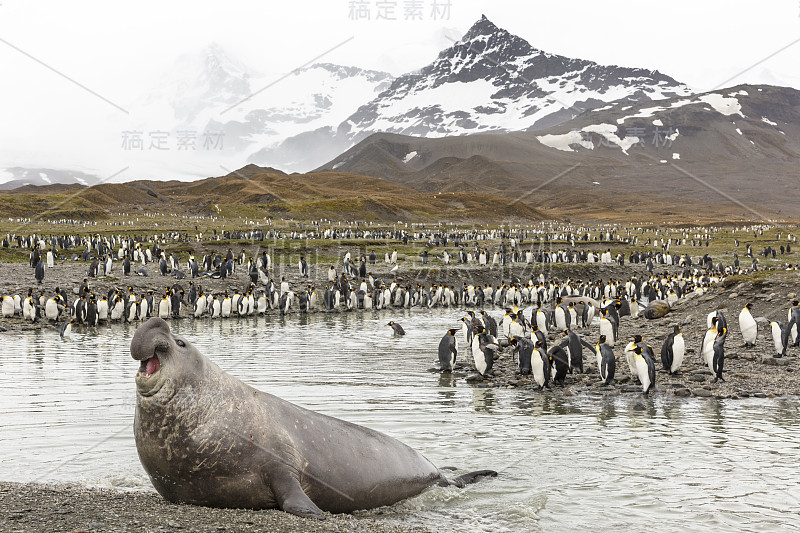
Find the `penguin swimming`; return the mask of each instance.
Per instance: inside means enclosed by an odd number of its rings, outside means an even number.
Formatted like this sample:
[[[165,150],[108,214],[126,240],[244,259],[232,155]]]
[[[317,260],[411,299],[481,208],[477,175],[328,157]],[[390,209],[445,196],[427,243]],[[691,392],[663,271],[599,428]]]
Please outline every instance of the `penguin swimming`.
[[[396,336],[400,336],[405,335],[405,332],[401,325],[393,321],[390,321],[387,325],[387,326],[391,326],[393,330],[393,334]]]
[[[667,336],[661,350],[661,357],[663,369],[673,376],[680,368],[684,358],[685,352],[685,345],[683,335],[680,331],[680,325],[674,325],[672,333]]]

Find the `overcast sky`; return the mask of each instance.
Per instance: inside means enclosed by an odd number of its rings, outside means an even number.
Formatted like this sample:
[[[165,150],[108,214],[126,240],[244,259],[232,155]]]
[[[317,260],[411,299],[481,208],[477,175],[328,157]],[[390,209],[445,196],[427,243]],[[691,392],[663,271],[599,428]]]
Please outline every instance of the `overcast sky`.
[[[318,60],[381,70],[397,75],[422,67],[467,30],[483,13],[499,26],[528,40],[533,46],[549,52],[611,64],[656,69],[700,91],[743,83],[768,83],[800,87],[800,0],[771,0],[767,2],[674,0],[668,2],[586,1],[434,0],[440,6],[434,18],[432,0],[201,1],[140,1],[134,2],[39,0],[0,0],[0,93],[3,101],[0,113],[0,168],[20,164],[31,166],[61,157],[98,174],[115,172],[92,161],[91,146],[82,151],[70,130],[99,131],[122,113],[113,104],[123,107],[148,92],[181,53],[196,52],[212,42],[219,43],[229,54],[264,75],[277,77],[348,41]],[[406,20],[406,11],[415,1],[421,5],[421,19]],[[81,88],[46,67],[50,67],[86,87]],[[391,9],[380,13],[397,20],[378,18],[381,4]],[[353,20],[357,8],[370,19]]]

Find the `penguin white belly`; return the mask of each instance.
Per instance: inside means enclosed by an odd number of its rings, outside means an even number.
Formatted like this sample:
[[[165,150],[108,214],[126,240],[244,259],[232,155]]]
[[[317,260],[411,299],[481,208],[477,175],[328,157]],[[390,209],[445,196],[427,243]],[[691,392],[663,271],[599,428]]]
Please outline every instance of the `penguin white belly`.
[[[562,308],[557,307],[555,311],[555,317],[556,327],[558,331],[563,331],[567,329],[565,316]]]
[[[534,350],[531,359],[532,371],[534,379],[539,386],[543,387],[545,383],[544,363],[540,354],[538,350]]]
[[[771,331],[773,339],[774,346],[777,354],[782,354],[783,350],[782,334],[780,326],[775,322],[771,322]]]
[[[509,337],[520,337],[524,335],[524,331],[522,326],[518,322],[514,321],[509,326]]]
[[[630,373],[632,379],[638,379],[641,383],[641,379],[639,379],[639,370],[636,364],[634,348],[635,348],[635,344],[631,341],[626,347],[624,351],[626,361],[629,367]]]
[[[635,365],[637,372],[638,378],[642,386],[643,393],[649,389],[651,383],[650,382],[649,371],[647,363],[644,358],[645,357],[635,357]]]
[[[748,344],[755,344],[757,336],[757,324],[751,313],[745,309],[739,314],[739,324],[743,339]]]
[[[170,303],[168,299],[165,298],[160,301],[159,306],[159,318],[165,319],[169,318],[170,312]]]
[[[598,371],[600,375],[602,380],[605,381],[607,377],[604,366],[603,367],[602,361],[603,357],[602,356],[602,352],[598,346],[596,346],[595,350]]]
[[[478,336],[474,336],[472,340],[472,344],[471,349],[475,366],[479,373],[482,375],[484,374],[487,368],[487,364],[485,358],[484,352],[480,348],[480,344]]]
[[[701,352],[702,356],[708,367],[714,373],[713,362],[714,352],[713,348],[714,340],[716,336],[716,329],[709,329],[706,333],[703,340]]]
[[[605,318],[601,318],[600,323],[600,335],[605,335],[606,339],[606,344],[610,347],[614,347],[615,341],[614,342],[613,326],[609,320]]]
[[[47,319],[53,321],[57,320],[58,316],[58,306],[54,299],[49,299],[45,305],[45,315]]]
[[[716,311],[713,311],[707,315],[707,328],[710,329],[711,329],[713,325],[712,323],[712,319],[715,315],[716,317]]]
[[[677,333],[673,338],[673,344],[672,348],[673,352],[673,361],[670,370],[671,374],[675,372],[681,367],[685,354],[685,346],[684,339],[682,333]]]
[[[503,333],[505,337],[510,338],[511,338],[511,322],[507,315],[504,318],[502,328]]]

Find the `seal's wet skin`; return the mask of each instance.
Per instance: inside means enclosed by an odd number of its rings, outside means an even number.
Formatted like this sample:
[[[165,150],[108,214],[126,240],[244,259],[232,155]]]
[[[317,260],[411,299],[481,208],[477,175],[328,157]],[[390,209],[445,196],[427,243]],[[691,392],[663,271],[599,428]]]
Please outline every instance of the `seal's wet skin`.
[[[164,319],[151,318],[136,331],[131,343],[131,356],[142,363],[136,378],[137,396],[134,435],[141,462],[158,492],[169,501],[216,507],[261,509],[276,508],[304,517],[322,517],[321,510],[340,513],[389,505],[418,494],[434,485],[464,485],[482,476],[497,475],[492,471],[479,471],[449,480],[428,460],[410,447],[382,433],[305,409],[253,388],[223,371],[183,337],[173,335]]]

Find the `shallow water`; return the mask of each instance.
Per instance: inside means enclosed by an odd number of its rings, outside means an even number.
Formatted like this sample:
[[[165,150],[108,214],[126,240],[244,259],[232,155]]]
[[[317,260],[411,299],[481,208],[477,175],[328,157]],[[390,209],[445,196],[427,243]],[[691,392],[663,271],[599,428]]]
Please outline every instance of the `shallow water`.
[[[796,531],[800,528],[797,456],[800,449],[800,401],[793,399],[723,401],[658,397],[643,400],[638,394],[606,398],[588,396],[564,397],[518,390],[472,388],[462,380],[427,372],[434,363],[439,339],[463,315],[456,310],[324,314],[217,321],[182,320],[171,324],[226,370],[256,387],[303,406],[379,430],[405,441],[437,464],[467,470],[493,467],[501,476],[463,489],[436,488],[391,508],[359,513],[379,519],[424,526],[437,531],[683,531],[688,527],[716,530]],[[135,393],[133,378],[138,368],[127,350],[134,326],[116,325],[74,335],[63,342],[55,331],[5,334],[0,355],[0,479],[8,481],[66,482],[138,490],[153,490],[138,460],[132,434]],[[408,335],[394,339],[386,324],[391,318],[401,323]]]

